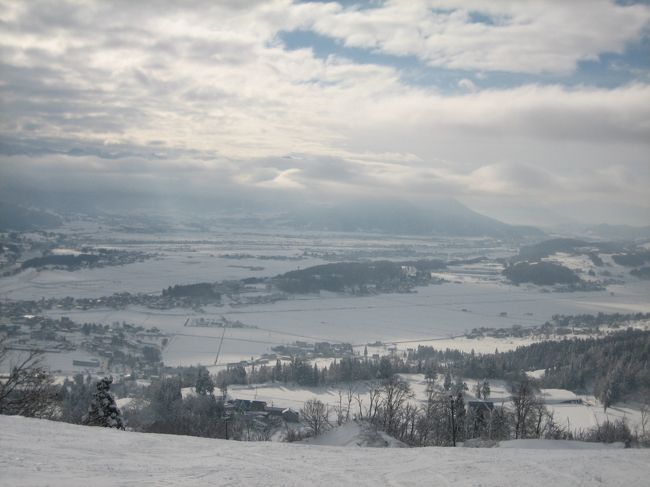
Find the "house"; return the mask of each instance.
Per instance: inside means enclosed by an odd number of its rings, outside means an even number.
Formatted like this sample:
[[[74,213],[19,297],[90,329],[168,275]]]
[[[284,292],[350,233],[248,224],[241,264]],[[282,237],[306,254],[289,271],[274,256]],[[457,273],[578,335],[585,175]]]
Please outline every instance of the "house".
[[[283,410],[282,415],[283,419],[288,422],[299,422],[299,413],[289,408],[287,408]]]
[[[269,406],[266,409],[270,416],[276,416],[281,417],[287,422],[299,422],[299,413],[289,408],[286,408]]]

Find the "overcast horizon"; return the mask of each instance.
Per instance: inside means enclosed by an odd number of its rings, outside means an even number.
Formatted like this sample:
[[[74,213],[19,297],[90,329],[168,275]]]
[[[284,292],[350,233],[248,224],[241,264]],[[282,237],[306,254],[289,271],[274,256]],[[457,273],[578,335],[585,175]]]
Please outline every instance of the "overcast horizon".
[[[172,202],[184,199],[318,204],[369,199],[397,200],[422,205],[452,197],[476,211],[510,223],[540,225],[575,222],[650,225],[650,3],[630,1],[415,1],[377,2],[206,1],[144,2],[0,1],[0,106],[0,192],[35,197],[40,193],[108,195],[118,193]]]

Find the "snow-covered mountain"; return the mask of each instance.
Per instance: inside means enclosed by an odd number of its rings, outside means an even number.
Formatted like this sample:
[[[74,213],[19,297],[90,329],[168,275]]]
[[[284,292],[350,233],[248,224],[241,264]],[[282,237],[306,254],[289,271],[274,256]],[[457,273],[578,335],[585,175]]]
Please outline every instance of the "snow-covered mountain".
[[[103,486],[126,485],[151,486],[173,485],[194,486],[374,486],[392,485],[483,486],[517,487],[546,485],[553,486],[646,486],[650,473],[650,450],[600,449],[571,449],[562,447],[563,442],[529,442],[521,447],[480,449],[468,448],[351,448],[302,444],[264,443],[248,443],[177,436],[134,433],[16,417],[0,416],[0,484],[10,486]]]

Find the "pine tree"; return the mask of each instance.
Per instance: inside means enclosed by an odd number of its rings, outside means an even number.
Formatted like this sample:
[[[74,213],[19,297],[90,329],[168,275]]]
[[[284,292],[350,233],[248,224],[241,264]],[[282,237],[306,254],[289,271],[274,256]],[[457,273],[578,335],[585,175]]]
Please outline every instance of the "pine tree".
[[[96,387],[97,391],[93,394],[93,398],[89,407],[88,412],[83,419],[83,424],[91,426],[99,426],[119,429],[124,430],[125,428],[122,420],[120,411],[117,406],[110,392],[110,385],[113,381],[112,377],[106,377],[97,382]]]
[[[198,371],[197,380],[195,385],[195,389],[196,393],[201,395],[212,394],[214,390],[214,382],[213,382],[209,372],[205,367],[200,367]]]

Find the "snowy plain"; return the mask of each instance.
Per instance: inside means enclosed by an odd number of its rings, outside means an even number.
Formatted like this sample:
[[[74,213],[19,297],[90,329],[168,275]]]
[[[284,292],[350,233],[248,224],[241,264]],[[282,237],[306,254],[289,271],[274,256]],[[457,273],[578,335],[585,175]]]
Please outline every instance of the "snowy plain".
[[[650,312],[650,282],[627,277],[624,282],[609,285],[607,291],[561,293],[544,291],[536,286],[512,286],[502,280],[500,263],[492,261],[453,265],[439,275],[448,283],[417,288],[415,293],[357,297],[327,293],[291,297],[284,301],[246,306],[206,306],[201,312],[185,309],[159,311],[132,306],[125,309],[53,310],[45,313],[53,317],[67,316],[75,321],[108,324],[124,321],[147,327],[155,326],[174,336],[163,352],[163,361],[169,365],[213,365],[222,330],[206,328],[184,328],[183,324],[188,317],[237,320],[258,329],[228,329],[225,335],[219,363],[239,362],[270,351],[274,345],[291,343],[297,340],[338,342],[343,341],[362,346],[379,340],[385,343],[398,342],[397,349],[415,348],[420,344],[482,352],[505,351],[527,342],[515,339],[497,343],[489,339],[468,342],[448,340],[476,327],[538,326],[555,314],[630,312]],[[98,297],[126,291],[158,294],[169,285],[269,276],[330,261],[385,258],[400,260],[420,258],[450,260],[485,256],[491,259],[516,254],[518,249],[515,243],[484,239],[374,235],[284,230],[235,229],[225,226],[213,231],[190,231],[178,221],[176,230],[164,233],[141,233],[91,221],[71,221],[63,230],[76,245],[135,251],[155,255],[152,259],[123,266],[76,270],[29,269],[0,279],[0,299],[36,299],[52,297]],[[557,254],[554,259],[571,267],[585,279],[588,271],[601,272],[588,258]],[[607,258],[608,270],[618,276],[628,272]]]
[[[559,442],[540,442],[489,449],[463,448],[371,448],[272,443],[249,443],[166,435],[134,433],[16,417],[0,416],[0,484],[15,486],[150,486],[182,485],[187,486],[339,486],[478,486],[521,487],[546,485],[555,487],[608,486],[645,487],[650,476],[650,452],[646,450],[605,448],[593,449],[564,448]]]
[[[456,348],[461,345],[468,351],[472,348],[479,352],[505,351],[527,343],[515,339],[497,342],[486,338],[466,343],[441,340],[460,335],[476,327],[508,328],[514,325],[528,326],[541,324],[556,314],[632,312],[650,312],[650,282],[632,282],[622,286],[611,286],[607,292],[542,293],[538,289],[512,286],[498,282],[472,281],[460,284],[450,283],[418,288],[417,293],[356,297],[326,293],[297,297],[284,301],[236,308],[229,306],[206,306],[202,313],[180,309],[160,311],[133,306],[123,310],[53,310],[45,312],[48,316],[56,317],[66,316],[77,322],[94,322],[106,324],[123,321],[147,327],[156,326],[164,332],[177,335],[163,352],[163,359],[167,365],[211,365],[223,330],[214,328],[187,328],[182,325],[188,317],[236,320],[258,328],[226,330],[221,363],[236,362],[270,351],[274,345],[293,343],[297,340],[339,342],[343,341],[361,346],[379,340],[385,343],[402,342],[397,348],[417,348],[418,343],[439,348]]]

